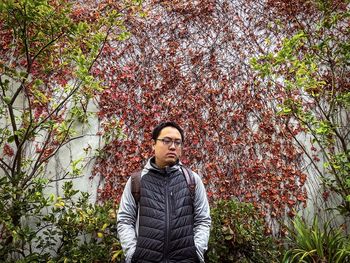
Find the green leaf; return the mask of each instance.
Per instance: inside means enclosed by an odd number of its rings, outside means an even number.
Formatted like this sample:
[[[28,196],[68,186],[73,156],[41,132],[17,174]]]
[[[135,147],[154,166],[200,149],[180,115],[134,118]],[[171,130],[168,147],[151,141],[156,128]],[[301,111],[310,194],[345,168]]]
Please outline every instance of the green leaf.
[[[121,33],[120,33],[117,38],[118,41],[124,41],[130,38],[131,34],[129,32],[125,31]]]
[[[12,98],[7,96],[8,97],[3,97],[3,100],[8,106],[11,102]]]
[[[15,138],[15,137],[16,136],[12,135],[7,138],[7,142],[10,143],[14,142]]]

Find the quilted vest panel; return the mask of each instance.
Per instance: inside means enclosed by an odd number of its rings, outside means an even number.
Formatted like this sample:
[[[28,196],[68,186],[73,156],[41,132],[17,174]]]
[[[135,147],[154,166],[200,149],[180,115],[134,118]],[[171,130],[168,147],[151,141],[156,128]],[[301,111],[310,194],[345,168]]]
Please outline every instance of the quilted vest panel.
[[[167,174],[166,172],[162,173],[156,170],[151,170],[141,178],[140,199],[139,204],[140,208],[139,227],[139,233],[136,250],[134,254],[132,262],[165,262],[190,263],[199,262],[194,244],[193,227],[193,205],[188,186],[184,176],[182,174],[181,170],[176,170]]]

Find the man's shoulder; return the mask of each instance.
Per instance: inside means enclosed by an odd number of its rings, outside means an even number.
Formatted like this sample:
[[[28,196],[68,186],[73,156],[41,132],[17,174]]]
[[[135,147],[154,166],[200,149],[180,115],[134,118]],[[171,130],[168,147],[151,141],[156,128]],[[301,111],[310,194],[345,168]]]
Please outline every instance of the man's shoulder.
[[[202,180],[202,176],[193,170],[189,167],[184,165],[181,165],[181,167],[185,168],[194,179],[197,183],[198,180]]]
[[[194,171],[192,171],[189,167],[182,165],[181,164],[180,168],[186,179],[187,183],[192,182],[190,183],[194,182],[195,184],[195,176],[196,176]]]

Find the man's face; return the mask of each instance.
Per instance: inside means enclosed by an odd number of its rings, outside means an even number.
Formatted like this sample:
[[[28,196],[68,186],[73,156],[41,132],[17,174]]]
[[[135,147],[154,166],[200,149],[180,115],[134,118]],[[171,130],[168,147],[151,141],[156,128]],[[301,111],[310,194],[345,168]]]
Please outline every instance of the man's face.
[[[167,166],[173,166],[181,156],[182,150],[182,146],[181,144],[177,146],[176,143],[182,142],[181,134],[176,128],[172,127],[164,127],[161,131],[158,137],[153,146],[155,153],[155,160],[156,164],[159,168],[163,168]],[[168,140],[172,140],[170,144]],[[167,142],[169,145],[166,145]]]

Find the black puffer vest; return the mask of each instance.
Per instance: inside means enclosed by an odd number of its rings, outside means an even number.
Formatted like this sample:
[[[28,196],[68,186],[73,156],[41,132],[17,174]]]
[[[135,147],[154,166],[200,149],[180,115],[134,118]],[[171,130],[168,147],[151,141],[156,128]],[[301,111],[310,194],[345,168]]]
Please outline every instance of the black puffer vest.
[[[136,250],[132,259],[133,263],[145,262],[194,263],[199,262],[194,244],[193,223],[193,205],[188,186],[186,181],[180,169],[168,168],[170,169],[160,170],[155,169],[142,176],[140,190],[140,199],[139,204],[140,208],[139,227],[139,232]]]

